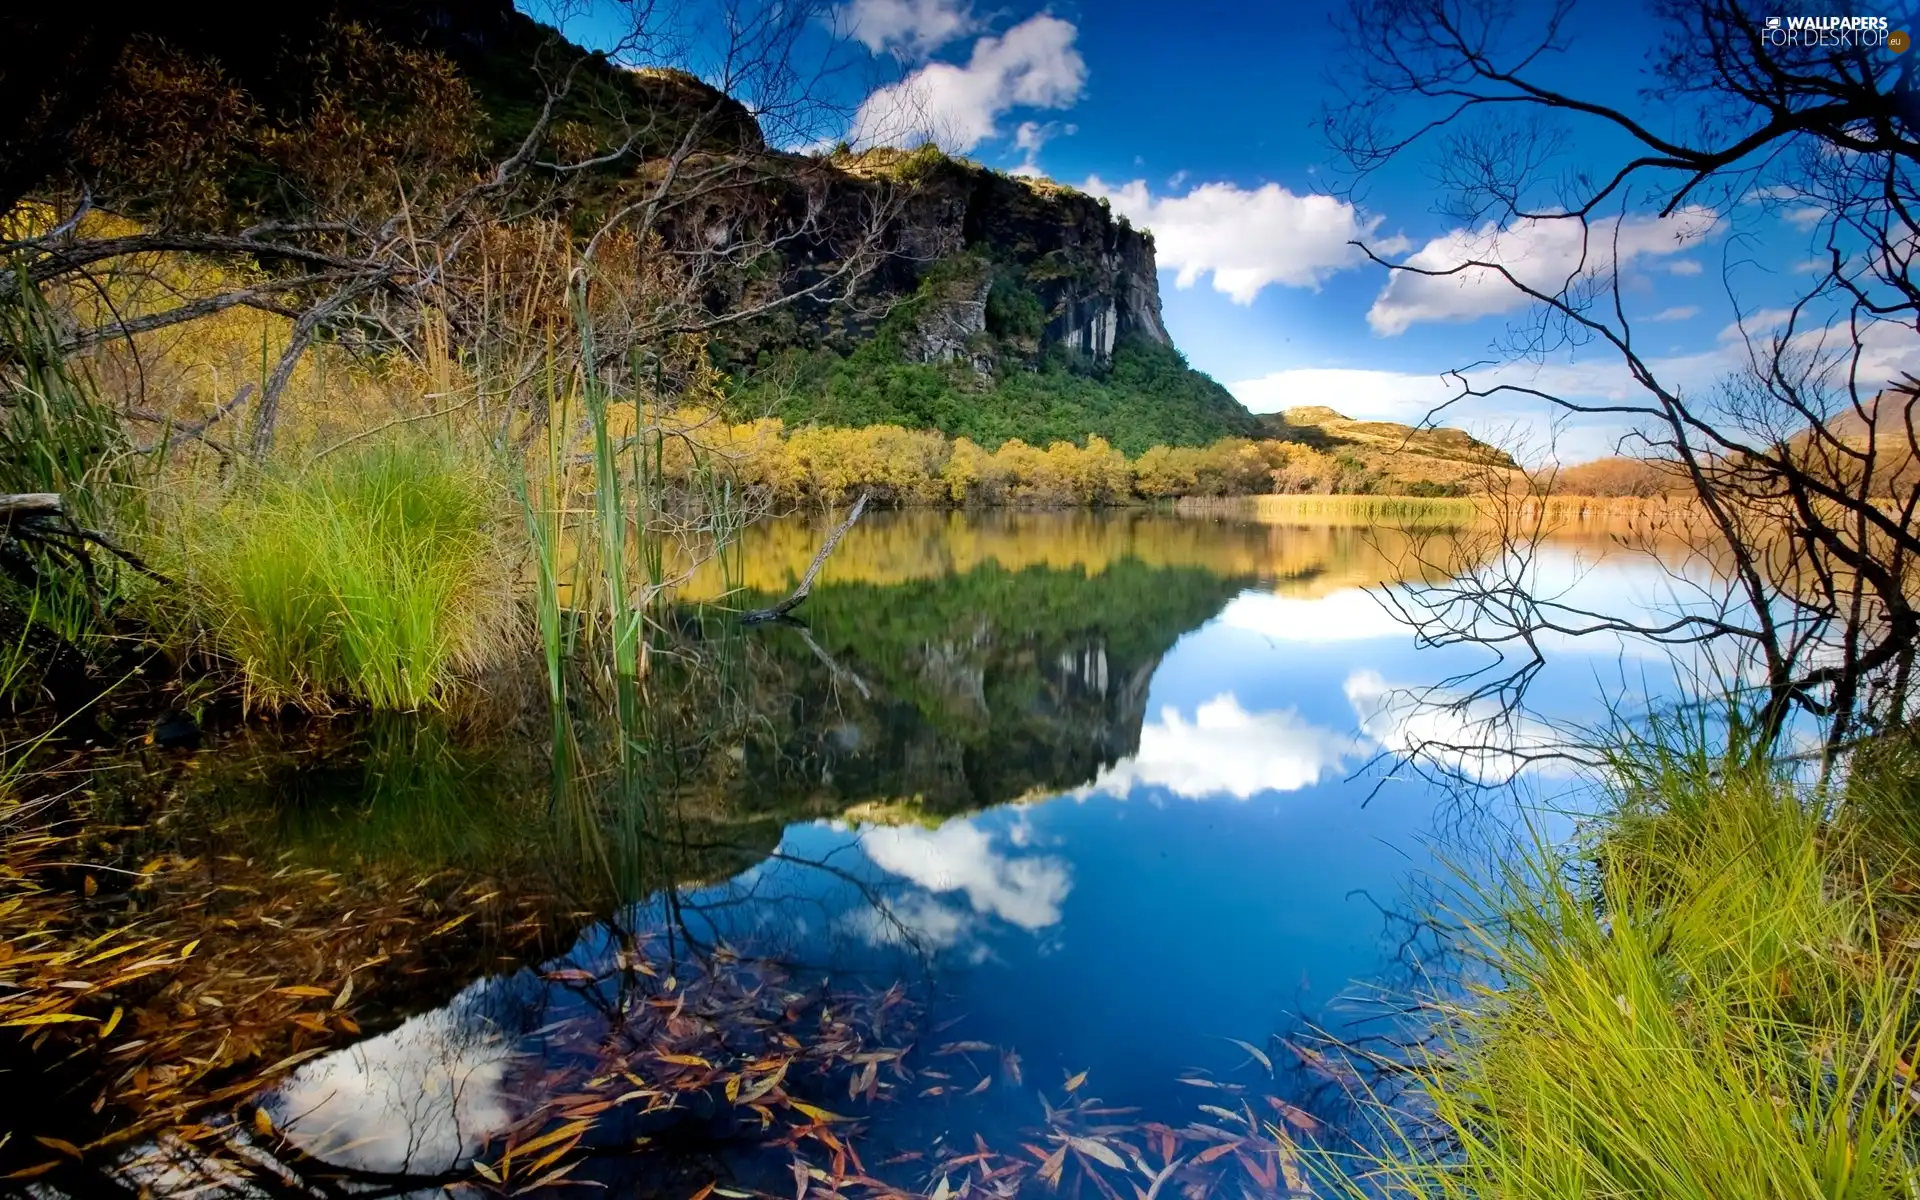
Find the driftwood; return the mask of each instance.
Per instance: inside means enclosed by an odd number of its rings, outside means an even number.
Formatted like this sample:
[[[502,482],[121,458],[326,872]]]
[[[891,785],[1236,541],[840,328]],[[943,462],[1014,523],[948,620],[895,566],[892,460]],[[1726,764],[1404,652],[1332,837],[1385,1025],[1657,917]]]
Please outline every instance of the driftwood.
[[[99,608],[99,589],[88,547],[101,548],[137,572],[164,584],[172,584],[171,580],[101,531],[84,527],[77,522],[59,493],[0,494],[0,558],[18,558],[16,547],[31,547],[77,567],[81,572],[94,605]],[[18,564],[25,569],[25,559]]]
[[[845,519],[826,538],[794,592],[776,605],[744,614],[741,619],[742,625],[748,625],[780,621],[807,598],[818,574],[841,539],[862,514],[869,498],[868,493],[862,493]]]

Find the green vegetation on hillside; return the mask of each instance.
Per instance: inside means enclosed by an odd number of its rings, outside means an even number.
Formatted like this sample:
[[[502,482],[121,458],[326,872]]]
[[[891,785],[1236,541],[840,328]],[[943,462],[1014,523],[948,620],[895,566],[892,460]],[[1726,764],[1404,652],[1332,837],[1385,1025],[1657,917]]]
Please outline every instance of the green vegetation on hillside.
[[[969,364],[903,362],[896,348],[877,338],[846,356],[828,348],[774,354],[735,395],[741,412],[776,416],[791,424],[813,423],[854,427],[883,424],[932,429],[992,448],[1013,437],[1038,444],[1100,436],[1131,455],[1158,445],[1196,446],[1228,436],[1258,434],[1258,427],[1225,389],[1188,365],[1177,349],[1124,339],[1107,368],[1095,368],[1062,349],[1048,353],[1037,370],[1012,368],[983,381]]]

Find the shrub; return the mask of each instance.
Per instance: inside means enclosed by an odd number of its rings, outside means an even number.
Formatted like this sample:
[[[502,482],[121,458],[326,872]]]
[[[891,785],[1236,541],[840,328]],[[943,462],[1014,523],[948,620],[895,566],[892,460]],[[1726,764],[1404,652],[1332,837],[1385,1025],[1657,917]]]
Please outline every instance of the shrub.
[[[216,650],[239,666],[251,706],[320,705],[346,698],[386,709],[411,709],[440,702],[461,677],[488,665],[512,644],[512,574],[489,527],[499,500],[491,477],[455,446],[422,437],[349,448],[299,470],[253,478],[195,520],[185,552],[191,595]]]
[[[1610,498],[1619,497],[1651,498],[1659,496],[1675,486],[1685,486],[1672,465],[1625,457],[1609,457],[1560,469],[1553,478],[1553,491],[1561,494]]]

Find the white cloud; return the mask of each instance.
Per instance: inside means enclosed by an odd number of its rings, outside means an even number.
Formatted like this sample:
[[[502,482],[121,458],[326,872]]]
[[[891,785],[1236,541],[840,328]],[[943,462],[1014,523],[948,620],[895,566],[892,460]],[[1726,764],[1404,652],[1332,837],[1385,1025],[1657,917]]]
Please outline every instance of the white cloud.
[[[1462,321],[1526,308],[1532,301],[1495,267],[1527,286],[1552,295],[1580,278],[1606,277],[1640,257],[1661,257],[1689,249],[1720,230],[1722,222],[1710,209],[1689,206],[1668,217],[1632,217],[1590,224],[1570,217],[1527,219],[1503,229],[1490,222],[1476,230],[1456,229],[1427,243],[1401,263],[1425,271],[1452,271],[1442,276],[1393,271],[1368,313],[1369,323],[1377,333],[1395,336],[1420,321]],[[1468,262],[1490,264],[1456,269]]]
[[[934,830],[908,826],[869,828],[860,837],[861,851],[878,867],[935,893],[963,891],[975,912],[992,915],[1030,932],[1053,925],[1061,919],[1060,905],[1071,888],[1069,867],[1063,860],[1041,856],[1011,857],[993,847],[990,835],[966,818],[956,818]]]
[[[504,1082],[514,1056],[511,1042],[475,1010],[478,993],[471,991],[447,1006],[416,1016],[390,1031],[304,1064],[273,1089],[264,1102],[279,1130],[303,1151],[331,1164],[381,1174],[431,1175],[463,1168],[489,1139],[505,1132],[514,1123]]]
[[[1671,274],[1677,276],[1697,276],[1703,273],[1704,267],[1698,260],[1689,258],[1674,259],[1665,265],[1665,269]]]
[[[1651,322],[1668,322],[1688,320],[1699,314],[1700,310],[1696,305],[1670,307],[1644,319]]]
[[[1252,590],[1235,598],[1222,611],[1217,622],[1226,626],[1251,631],[1276,641],[1327,642],[1410,638],[1411,630],[1367,588],[1345,588],[1311,600]]]
[[[922,57],[944,45],[975,30],[979,26],[965,0],[851,0],[836,8],[837,27],[875,53],[889,52]]]
[[[966,66],[936,61],[919,68],[899,82],[875,91],[858,107],[848,139],[858,146],[891,144],[910,145],[930,141],[955,152],[966,152],[998,133],[998,118],[1016,107],[1065,108],[1080,99],[1086,78],[1086,64],[1074,45],[1078,31],[1073,24],[1042,13],[1014,26],[1001,35],[978,38]]]
[[[1249,713],[1230,692],[1199,705],[1190,723],[1172,706],[1142,727],[1138,752],[1101,772],[1084,791],[1125,795],[1137,786],[1157,786],[1184,798],[1199,799],[1225,795],[1244,800],[1264,792],[1288,792],[1311,786],[1366,750],[1356,739],[1306,722],[1295,709]]]
[[[1230,383],[1228,388],[1251,412],[1279,412],[1288,407],[1324,405],[1356,419],[1415,421],[1459,392],[1458,384],[1437,374],[1427,375],[1352,368],[1301,368],[1278,371],[1260,378]]]
[[[1568,743],[1538,718],[1511,712],[1493,699],[1469,700],[1443,690],[1389,683],[1375,670],[1360,670],[1348,677],[1343,689],[1364,732],[1386,750],[1402,758],[1433,763],[1482,782],[1503,782],[1529,770],[1551,774],[1565,773],[1569,764],[1545,756]]]
[[[915,890],[897,898],[886,898],[842,914],[835,923],[838,927],[872,946],[904,946],[926,951],[950,949],[975,937],[980,919],[977,914],[943,903],[927,892]]]
[[[1183,195],[1154,197],[1144,179],[1116,185],[1091,176],[1081,190],[1105,198],[1134,224],[1153,231],[1160,265],[1177,269],[1176,286],[1187,289],[1209,274],[1214,288],[1241,304],[1250,304],[1262,289],[1272,284],[1317,288],[1329,274],[1364,263],[1366,259],[1350,242],[1370,239],[1379,253],[1396,254],[1406,249],[1405,239],[1376,237],[1382,217],[1365,215],[1349,203],[1324,195],[1299,195],[1272,182],[1251,190],[1220,181],[1194,187]]]
[[[1827,210],[1818,207],[1801,206],[1784,210],[1781,214],[1782,218],[1799,229],[1809,229],[1817,225],[1828,215]]]
[[[1024,153],[1024,161],[1009,171],[1014,176],[1039,178],[1045,175],[1038,163],[1038,155],[1045,145],[1055,137],[1063,134],[1070,136],[1077,132],[1077,125],[1028,120],[1020,123],[1016,128],[1013,139],[1015,148]]]

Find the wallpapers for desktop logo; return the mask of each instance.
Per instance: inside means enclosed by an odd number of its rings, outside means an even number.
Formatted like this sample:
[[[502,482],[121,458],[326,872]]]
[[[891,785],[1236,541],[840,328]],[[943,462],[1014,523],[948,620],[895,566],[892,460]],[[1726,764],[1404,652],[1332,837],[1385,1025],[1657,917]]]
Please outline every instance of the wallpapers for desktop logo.
[[[1799,47],[1834,50],[1861,49],[1887,49],[1897,53],[1904,51],[1909,43],[1907,32],[1892,30],[1889,17],[1878,16],[1768,16],[1761,32],[1763,42],[1769,47],[1783,49]]]

